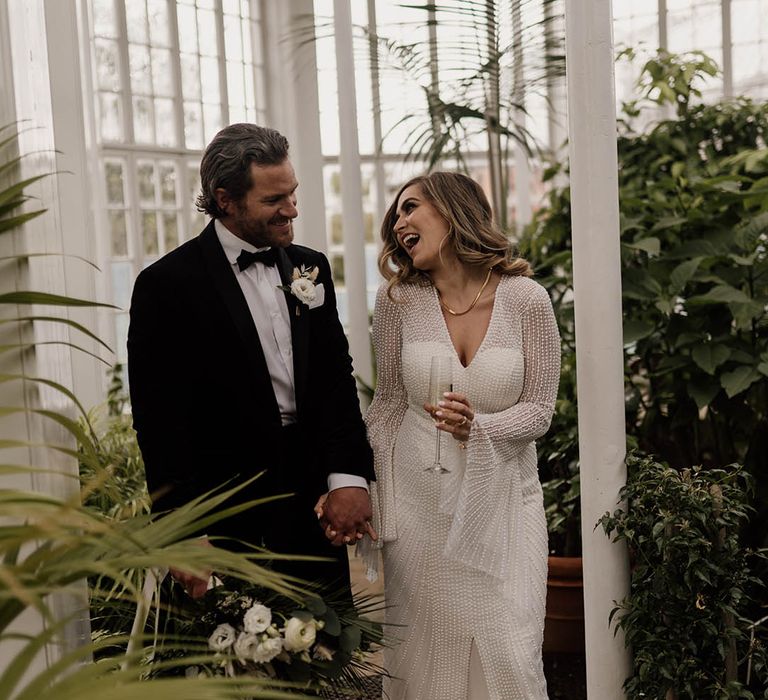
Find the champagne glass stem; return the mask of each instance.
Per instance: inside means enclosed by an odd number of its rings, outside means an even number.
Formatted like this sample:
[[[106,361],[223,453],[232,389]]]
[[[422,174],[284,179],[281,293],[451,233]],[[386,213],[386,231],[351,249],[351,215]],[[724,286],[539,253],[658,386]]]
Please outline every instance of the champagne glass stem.
[[[435,459],[434,470],[440,470],[442,466],[441,463],[441,432],[437,427],[436,430]]]

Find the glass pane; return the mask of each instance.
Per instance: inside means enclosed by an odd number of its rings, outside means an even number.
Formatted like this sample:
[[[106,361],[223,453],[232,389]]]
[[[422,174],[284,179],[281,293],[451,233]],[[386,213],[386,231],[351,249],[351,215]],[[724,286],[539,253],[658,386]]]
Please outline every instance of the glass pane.
[[[239,14],[240,7],[239,6],[239,0],[223,0],[223,11],[228,14]]]
[[[112,93],[102,93],[99,94],[99,120],[101,137],[105,141],[123,141],[122,118],[122,110],[119,95]]]
[[[247,113],[244,107],[235,105],[230,105],[229,109],[229,113],[230,123],[240,123],[248,121],[247,117]]]
[[[114,0],[92,0],[92,4],[94,33],[97,36],[116,38],[118,35],[116,23],[116,17],[114,5]]]
[[[237,105],[241,106],[245,104],[243,65],[240,63],[227,62],[226,66],[227,72],[227,81],[229,101],[230,105]]]
[[[127,362],[127,339],[129,320],[129,314],[115,314],[115,351],[117,361],[124,364]]]
[[[178,233],[177,218],[175,213],[163,213],[165,251],[167,252],[174,249],[178,246]]]
[[[155,95],[165,96],[169,97],[173,95],[173,90],[171,60],[171,52],[166,49],[152,49],[151,53],[152,67],[152,81]]]
[[[111,257],[123,257],[128,255],[127,228],[125,215],[125,211],[120,211],[110,210],[108,214],[110,228],[111,252]]]
[[[148,0],[148,9],[150,37],[152,45],[166,47],[170,45],[170,40],[168,6],[167,0]]]
[[[190,102],[184,102],[184,118],[185,142],[187,147],[193,149],[203,149],[203,134],[201,108],[198,103]]]
[[[152,143],[154,140],[153,128],[154,120],[152,102],[150,99],[143,97],[134,97],[133,102],[134,126],[134,138],[137,143]]]
[[[96,39],[94,42],[95,58],[98,88],[103,90],[120,91],[119,61],[118,46],[116,42],[103,39]]]
[[[157,217],[155,212],[142,212],[141,218],[142,224],[142,235],[145,255],[157,255],[159,251],[157,233]]]
[[[201,71],[202,97],[203,101],[211,103],[216,103],[220,102],[219,76],[219,64],[217,59],[203,57],[201,60]]]
[[[218,55],[216,35],[216,20],[214,12],[210,10],[204,10],[200,9],[197,14],[200,47],[199,51],[201,55],[214,56]]]
[[[105,172],[105,181],[108,204],[124,204],[123,174],[123,168],[122,163],[113,161],[107,161],[104,166]]]
[[[225,44],[225,51],[224,55],[230,60],[242,60],[243,54],[243,50],[241,38],[241,25],[239,17],[227,15],[224,15],[224,22]]]
[[[197,55],[187,54],[181,54],[181,61],[182,87],[182,93],[186,99],[200,99],[200,75]]]
[[[148,48],[144,46],[134,44],[129,46],[129,56],[131,88],[132,93],[136,94],[147,95],[152,94],[152,90],[150,58],[150,53]]]
[[[255,21],[258,21],[260,18],[260,3],[255,3],[251,6],[249,0],[241,0],[241,14],[245,19],[251,17],[250,12],[251,8],[253,13],[251,18]]]
[[[139,200],[142,205],[148,205],[152,206],[156,203],[154,172],[154,163],[144,161],[137,164],[137,174],[139,193]]]
[[[250,26],[247,21],[241,21],[239,24],[239,28],[242,36],[243,46],[243,57],[245,62],[251,61],[253,58],[251,54],[251,41]]]
[[[130,304],[130,298],[132,283],[132,264],[129,262],[113,262],[111,266],[112,296],[112,303],[116,305],[122,309],[127,310]]]
[[[196,15],[194,7],[178,4],[177,9],[178,33],[180,51],[186,53],[196,53],[198,49]]]
[[[215,7],[215,0],[197,0],[197,5],[199,8],[212,9]]]
[[[200,191],[200,183],[199,170],[200,166],[199,162],[191,162],[187,164],[187,184],[189,189],[187,193],[188,199],[189,202],[194,203],[195,202]]]
[[[176,202],[176,171],[173,163],[162,163],[159,167],[160,188],[161,196],[161,203],[168,205],[175,206]]]
[[[222,127],[221,108],[219,104],[204,104],[203,107],[204,129],[204,136],[206,143],[209,142]],[[230,119],[231,123],[234,120]]]
[[[250,108],[255,108],[254,81],[254,73],[253,66],[249,64],[246,64],[245,69],[245,104]]]
[[[130,0],[125,3],[128,35],[128,42],[148,44],[147,23],[146,8],[144,0]]]
[[[176,145],[175,118],[174,101],[171,99],[159,98],[155,100],[156,139],[157,145],[168,146],[172,146]]]

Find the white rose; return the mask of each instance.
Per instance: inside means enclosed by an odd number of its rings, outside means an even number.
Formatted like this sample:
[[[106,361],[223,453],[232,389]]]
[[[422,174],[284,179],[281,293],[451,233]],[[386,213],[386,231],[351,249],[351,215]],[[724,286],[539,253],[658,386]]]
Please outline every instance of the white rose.
[[[286,624],[284,630],[285,639],[284,646],[287,651],[300,652],[310,648],[314,642],[316,637],[316,630],[315,621],[311,620],[306,622],[296,617],[292,617]]]
[[[219,652],[224,651],[233,645],[237,634],[235,629],[230,624],[220,624],[214,631],[208,640],[209,647],[215,651]]]
[[[246,632],[258,634],[265,631],[270,625],[272,620],[271,611],[269,608],[259,603],[255,603],[245,614],[243,618],[243,624]]]
[[[255,651],[260,642],[259,636],[249,633],[241,632],[234,644],[234,651],[238,658],[242,660],[248,660],[252,659]]]
[[[265,663],[269,662],[277,656],[283,650],[283,643],[281,638],[274,638],[268,637],[260,642],[253,650],[252,660],[258,663]]]
[[[309,279],[301,276],[300,278],[293,280],[290,285],[292,294],[305,304],[308,304],[315,300],[316,296],[315,284]]]

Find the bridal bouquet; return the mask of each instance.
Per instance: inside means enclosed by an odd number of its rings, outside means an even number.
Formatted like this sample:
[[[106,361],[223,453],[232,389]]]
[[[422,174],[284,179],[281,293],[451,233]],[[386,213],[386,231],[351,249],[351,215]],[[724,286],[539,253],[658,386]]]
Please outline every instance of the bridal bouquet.
[[[189,676],[248,676],[300,683],[303,687],[317,690],[334,685],[357,689],[370,675],[379,675],[384,671],[370,660],[369,654],[382,644],[382,625],[364,616],[363,612],[370,612],[377,606],[370,598],[346,601],[326,601],[317,596],[309,597],[299,603],[262,587],[246,586],[242,581],[224,578],[198,600],[185,602],[183,612],[177,611],[177,634],[206,641],[207,655],[201,664],[200,649],[189,653],[194,662],[187,666],[180,662],[178,649],[170,654],[177,659],[173,666]]]

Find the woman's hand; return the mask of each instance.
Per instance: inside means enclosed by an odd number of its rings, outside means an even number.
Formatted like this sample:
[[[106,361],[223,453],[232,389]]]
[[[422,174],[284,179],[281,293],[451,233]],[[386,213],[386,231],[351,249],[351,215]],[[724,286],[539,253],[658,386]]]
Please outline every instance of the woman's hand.
[[[469,438],[474,417],[474,412],[470,403],[465,395],[455,392],[445,392],[444,399],[439,402],[437,407],[424,403],[424,407],[436,421],[437,428],[449,433],[457,441],[462,449],[466,447],[465,443]]]

